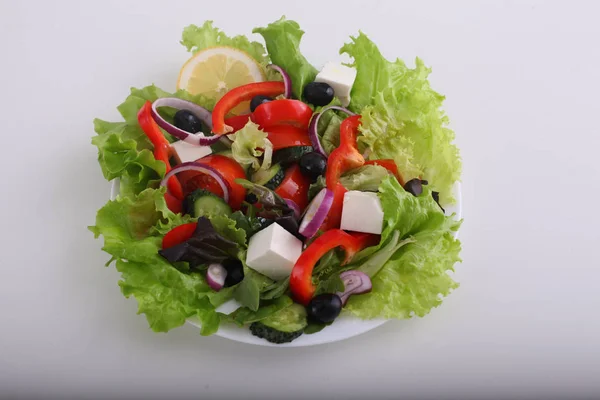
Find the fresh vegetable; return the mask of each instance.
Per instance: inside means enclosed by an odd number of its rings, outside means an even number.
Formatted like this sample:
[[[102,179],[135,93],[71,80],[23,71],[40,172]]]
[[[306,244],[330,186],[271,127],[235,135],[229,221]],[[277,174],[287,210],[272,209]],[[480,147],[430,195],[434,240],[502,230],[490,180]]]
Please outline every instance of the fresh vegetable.
[[[233,286],[241,282],[244,278],[244,270],[242,262],[236,258],[231,258],[223,261],[222,264],[225,269],[227,273],[224,284],[227,287]]]
[[[307,305],[316,290],[311,280],[313,269],[318,260],[329,251],[339,246],[344,250],[345,254],[344,264],[348,263],[358,251],[370,245],[377,243],[378,239],[377,235],[354,234],[350,234],[338,229],[333,229],[324,233],[312,242],[302,253],[293,268],[290,280],[290,289],[297,302]]]
[[[229,199],[228,203],[234,211],[239,209],[246,195],[246,190],[234,181],[239,178],[245,178],[246,174],[244,170],[236,161],[229,157],[219,154],[215,154],[204,157],[199,161],[202,165],[216,170],[226,183],[229,191]],[[220,197],[224,197],[224,192],[220,183],[210,175],[202,172],[194,171],[182,171],[179,176],[185,192],[188,193],[198,188],[207,190],[215,194]]]
[[[176,245],[159,250],[159,254],[171,263],[182,261],[188,262],[192,268],[205,264],[212,263],[220,263],[225,260],[232,257],[236,257],[239,249],[238,244],[234,241],[228,239],[217,232],[208,218],[204,217],[199,217],[196,228],[192,236],[184,242]]]
[[[284,332],[268,326],[261,322],[254,322],[249,327],[250,331],[253,335],[266,340],[272,343],[279,344],[287,343],[291,342],[296,339],[303,334],[303,329],[293,332]]]
[[[253,33],[259,33],[264,39],[269,56],[273,63],[284,68],[291,78],[292,86],[292,91],[299,99],[303,91],[304,86],[315,79],[317,71],[306,59],[300,52],[300,42],[304,32],[300,28],[297,22],[288,20],[283,17],[281,19],[270,24],[266,27],[258,28],[253,29]]]
[[[173,247],[186,241],[191,238],[196,230],[197,226],[196,222],[192,223],[189,223],[177,226],[164,235],[162,242],[162,249],[167,249]]]
[[[196,189],[185,197],[183,204],[183,209],[185,213],[195,217],[219,215],[224,215],[229,216],[232,212],[231,208],[224,200],[213,193],[203,189]]]
[[[290,77],[284,69],[279,66],[274,64],[271,64],[267,66],[275,71],[277,71],[281,76],[285,87],[283,95],[286,98],[291,98],[292,96],[292,88],[291,79]]]
[[[154,147],[154,156],[156,160],[162,161],[165,164],[167,176],[170,172],[171,168],[169,159],[170,155],[170,145],[151,116],[151,104],[148,100],[138,113],[138,121],[140,126],[148,138],[152,143]],[[169,178],[163,180],[166,186],[168,183],[169,192],[176,198],[180,200],[183,199],[183,193],[180,182],[171,174]]]
[[[358,266],[357,270],[363,273],[369,277],[374,277],[388,261],[401,247],[414,242],[413,238],[408,238],[400,241],[400,235],[398,231],[394,231],[388,243],[386,244],[366,259],[363,263]]]
[[[283,82],[270,81],[272,82],[267,82],[253,83],[238,87],[226,93],[217,103],[212,113],[213,132],[217,135],[231,133],[233,128],[225,124],[224,120],[227,113],[236,106],[242,102],[249,101],[254,97],[258,95],[263,95],[273,97],[283,93],[285,88]],[[270,103],[266,103],[257,108],[257,110],[264,106]]]
[[[265,170],[259,170],[253,173],[251,178],[252,182],[266,187],[273,190],[281,184],[285,176],[285,172],[279,164],[276,164]]]
[[[340,183],[348,190],[369,191],[374,192],[378,191],[380,185],[384,178],[386,178],[389,174],[388,170],[381,166],[377,165],[367,165],[366,162],[363,166],[349,171],[343,174],[340,178]]]
[[[312,144],[315,149],[315,151],[327,157],[327,154],[321,143],[320,137],[318,131],[319,127],[319,123],[323,114],[327,111],[332,110],[336,110],[344,112],[349,116],[356,115],[348,109],[333,105],[331,106],[325,107],[318,112],[314,113],[309,126],[309,136]]]
[[[180,172],[191,171],[200,172],[209,176],[219,185],[224,200],[228,203],[231,189],[228,181],[225,180],[218,170],[209,165],[205,164],[202,162],[187,162],[178,165],[178,166],[170,170],[165,176],[161,182],[160,186],[166,186],[170,179]]]
[[[310,146],[301,145],[303,146],[298,146],[288,147],[281,149],[275,152],[273,156],[273,163],[279,163],[283,166],[288,166],[292,164],[297,163],[304,154],[312,152],[313,148]]]
[[[306,207],[308,203],[308,190],[310,186],[310,180],[301,173],[300,169],[297,165],[293,165],[286,170],[285,176],[282,182],[275,190],[275,192],[284,199],[287,199],[292,201],[302,209]],[[287,149],[283,149],[282,151]]]
[[[331,323],[338,317],[341,312],[343,306],[342,299],[337,294],[325,293],[316,296],[309,301],[307,309],[308,318],[317,323]]]
[[[297,304],[292,304],[276,312],[257,322],[250,324],[250,330],[253,335],[264,339],[272,343],[277,343],[277,344],[290,342],[302,335],[304,329],[307,325],[307,317],[306,310],[301,306]]]
[[[226,269],[222,265],[217,263],[209,264],[206,275],[206,279],[208,284],[212,289],[216,291],[220,291],[224,286],[227,274]]]
[[[234,116],[226,118],[224,123],[230,126],[231,126],[233,130],[232,133],[234,133],[241,129],[245,127],[250,120],[250,114],[244,114],[242,115]]]
[[[419,58],[414,69],[408,68],[401,60],[387,61],[380,52],[375,44],[362,33],[353,38],[351,42],[344,45],[340,51],[349,55],[354,61],[352,65],[357,71],[357,76],[352,89],[352,101],[349,109],[362,114],[361,136],[358,141],[371,149],[370,159],[393,159],[406,180],[421,178],[429,180],[434,190],[442,194],[441,203],[454,201],[452,194],[452,185],[459,179],[461,172],[461,163],[457,147],[453,144],[454,132],[448,128],[448,119],[441,107],[444,97],[432,89],[427,78],[430,71]]]
[[[311,108],[306,104],[299,100],[287,99],[280,99],[264,103],[258,106],[252,114],[251,119],[263,129],[268,130],[274,126],[285,125],[291,125],[307,131],[313,113]]]
[[[304,175],[310,178],[313,183],[319,176],[324,175],[326,170],[327,164],[327,160],[323,155],[316,152],[310,152],[302,155],[298,163],[301,171]]]
[[[336,293],[341,300],[343,307],[351,296],[357,294],[362,294],[370,292],[372,289],[372,284],[370,279],[368,275],[363,272],[356,270],[351,270],[340,273],[340,277],[344,286],[344,291]]]
[[[174,117],[174,125],[178,128],[185,131],[193,134],[194,133],[201,132],[203,129],[202,123],[200,119],[190,111],[185,109],[182,109],[177,111]]]
[[[268,128],[268,139],[272,144],[274,152],[275,151],[285,148],[297,146],[311,146],[311,141],[306,130],[290,125],[279,125]]]
[[[267,96],[261,95],[256,95],[258,96],[253,97],[250,103],[250,112],[254,112],[257,107],[262,104],[268,102],[273,101],[273,98]],[[227,124],[227,119],[226,122]]]
[[[324,106],[328,104],[333,100],[334,96],[334,91],[332,87],[328,84],[324,82],[312,82],[307,84],[304,88],[303,93],[303,97],[307,102],[316,106]]]
[[[365,161],[365,165],[371,165],[378,166],[382,167],[386,169],[395,176],[402,186],[404,184],[404,180],[402,175],[399,171],[397,165],[393,159],[378,159],[374,160],[369,160]]]
[[[241,166],[249,166],[255,171],[260,169],[265,170],[271,166],[273,147],[271,143],[268,139],[267,133],[263,131],[254,123],[249,121],[246,126],[239,130],[231,136],[233,139],[233,143],[231,147],[233,157]]]
[[[205,122],[209,129],[212,127],[211,117],[211,113],[204,108],[191,102],[176,98],[161,98],[152,103],[151,108],[151,115],[158,125],[170,134],[184,141],[193,145],[204,146],[212,145],[222,138],[216,136],[210,137],[205,137],[202,135],[192,135],[188,130],[180,128],[168,122],[159,114],[158,109],[160,107],[169,107],[181,110],[184,109],[191,109]]]
[[[333,202],[334,195],[332,191],[324,187],[313,199],[306,209],[305,213],[299,228],[299,233],[309,239],[315,235],[327,216]]]

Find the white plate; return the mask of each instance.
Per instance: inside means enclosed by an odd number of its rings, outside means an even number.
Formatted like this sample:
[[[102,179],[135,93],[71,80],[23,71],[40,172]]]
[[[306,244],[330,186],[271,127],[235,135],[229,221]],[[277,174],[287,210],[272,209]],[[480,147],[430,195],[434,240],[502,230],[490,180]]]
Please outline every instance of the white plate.
[[[250,332],[247,328],[241,328],[233,324],[222,324],[215,335],[239,342],[257,345],[281,347],[302,347],[336,342],[362,334],[380,326],[389,320],[382,319],[363,320],[347,315],[341,315],[333,324],[314,334],[301,336],[292,342],[284,344],[274,344],[254,336]],[[446,209],[446,214],[450,215],[455,212],[457,220],[462,218],[462,203],[461,184],[457,182],[454,188],[454,195],[457,201],[455,205]],[[222,305],[218,310],[225,313],[233,312],[239,305],[233,300]],[[112,184],[110,196],[111,200],[115,199],[119,192],[119,188],[118,179],[114,179]],[[200,328],[200,323],[198,319],[194,317],[187,320],[188,323],[196,327]],[[456,232],[454,237],[458,237],[458,232]]]

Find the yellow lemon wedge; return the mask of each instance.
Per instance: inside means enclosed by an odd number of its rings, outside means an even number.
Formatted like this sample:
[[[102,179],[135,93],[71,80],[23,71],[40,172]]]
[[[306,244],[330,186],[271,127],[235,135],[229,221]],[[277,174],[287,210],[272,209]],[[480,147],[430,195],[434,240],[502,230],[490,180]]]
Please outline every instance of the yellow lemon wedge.
[[[233,88],[250,83],[264,81],[265,77],[262,68],[253,58],[243,51],[229,47],[212,47],[200,51],[193,56],[185,63],[180,72],[177,83],[177,88],[185,90],[194,95],[201,94],[217,101],[226,93]],[[249,102],[244,102],[235,107],[231,112],[232,116],[250,112]]]

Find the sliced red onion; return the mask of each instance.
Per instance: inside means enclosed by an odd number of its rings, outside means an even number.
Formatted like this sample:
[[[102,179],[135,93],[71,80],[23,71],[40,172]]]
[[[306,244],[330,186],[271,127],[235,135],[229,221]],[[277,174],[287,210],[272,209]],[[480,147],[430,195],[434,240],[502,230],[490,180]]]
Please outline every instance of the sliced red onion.
[[[180,172],[192,170],[204,173],[212,177],[219,185],[223,191],[223,199],[227,202],[229,201],[230,187],[228,183],[215,168],[204,164],[198,161],[193,162],[186,162],[178,165],[169,171],[165,176],[161,182],[159,186],[166,186],[169,179],[173,176]]]
[[[318,133],[318,123],[320,118],[323,113],[329,110],[336,110],[344,112],[350,116],[356,115],[348,109],[338,106],[329,106],[322,109],[320,113],[315,113],[312,118],[308,130],[310,139],[312,144],[315,151],[327,157],[327,154],[321,145]]]
[[[284,87],[284,94],[283,92],[284,97],[288,99],[292,97],[292,84],[291,79],[287,72],[281,67],[277,65],[273,64],[269,64],[268,67],[280,73],[283,79]]]
[[[208,284],[212,289],[216,291],[220,291],[224,287],[225,281],[227,274],[227,270],[220,264],[210,264],[207,270],[206,279]]]
[[[295,217],[298,219],[299,219],[302,213],[300,208],[297,203],[292,200],[288,199],[284,199],[287,204],[294,212]]]
[[[194,103],[184,100],[176,98],[160,98],[153,102],[151,111],[152,116],[158,125],[170,134],[181,140],[193,145],[204,146],[210,146],[224,137],[217,135],[208,137],[198,134],[192,134],[173,125],[164,119],[157,111],[157,107],[171,107],[179,110],[184,109],[193,113],[199,118],[212,130],[212,117],[210,111]]]
[[[305,212],[301,223],[299,227],[299,233],[305,237],[310,238],[315,235],[327,216],[328,213],[332,205],[334,196],[332,191],[326,188],[324,188],[318,193],[308,206]]]
[[[372,283],[368,275],[360,271],[356,270],[349,270],[351,271],[346,271],[340,274],[340,277],[344,284],[345,288],[344,292],[338,292],[337,295],[341,298],[343,307],[346,304],[350,296],[356,294],[362,294],[370,292],[372,289]]]

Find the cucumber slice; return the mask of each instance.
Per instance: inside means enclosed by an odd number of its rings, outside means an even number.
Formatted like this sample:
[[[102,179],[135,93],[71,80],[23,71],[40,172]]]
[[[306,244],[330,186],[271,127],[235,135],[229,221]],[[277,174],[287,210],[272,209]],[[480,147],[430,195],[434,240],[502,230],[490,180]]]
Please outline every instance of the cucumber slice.
[[[208,191],[203,189],[196,189],[185,198],[183,204],[183,208],[184,212],[194,217],[214,215],[231,215],[232,211],[230,207],[223,199]]]
[[[290,165],[299,161],[299,160],[304,154],[312,152],[313,150],[312,146],[294,146],[281,149],[275,152],[272,159],[273,163],[279,163],[284,167]]]
[[[275,164],[266,170],[261,170],[257,171],[253,174],[251,179],[253,183],[259,184],[264,186],[272,190],[279,186],[285,177],[285,172],[279,164]]]

